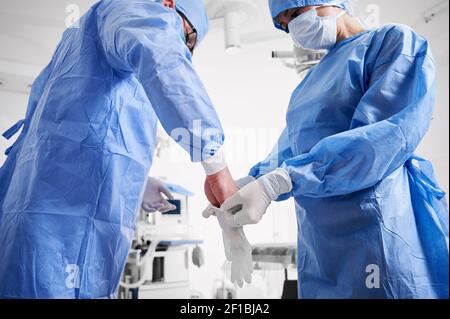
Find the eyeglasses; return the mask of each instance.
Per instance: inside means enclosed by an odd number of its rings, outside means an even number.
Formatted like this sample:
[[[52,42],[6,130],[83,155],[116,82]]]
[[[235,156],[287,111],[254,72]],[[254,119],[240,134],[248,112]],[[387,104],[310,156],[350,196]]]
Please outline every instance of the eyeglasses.
[[[301,15],[311,10],[312,10],[316,9],[311,9],[304,7],[300,7],[302,8],[296,8],[288,10],[287,10],[282,14],[284,18],[291,21]],[[279,19],[275,19],[275,26],[280,29],[286,32],[289,32],[288,24],[284,22],[279,21]]]
[[[194,50],[197,43],[197,32],[194,28],[193,31],[190,32],[186,34],[186,44],[188,48],[192,55],[194,52]]]
[[[288,10],[283,13],[283,15],[286,19],[290,19],[290,20],[294,19],[300,15],[302,14],[302,12],[301,8],[299,8],[292,10]],[[289,32],[288,24],[284,22],[279,21],[279,19],[274,19],[275,25],[277,28],[282,30],[286,32]]]
[[[198,34],[195,28],[194,27],[182,12],[177,11],[177,12],[188,25],[190,27],[191,31],[186,34],[185,37],[185,41],[186,45],[191,53],[193,55],[195,47],[197,43],[198,38]]]

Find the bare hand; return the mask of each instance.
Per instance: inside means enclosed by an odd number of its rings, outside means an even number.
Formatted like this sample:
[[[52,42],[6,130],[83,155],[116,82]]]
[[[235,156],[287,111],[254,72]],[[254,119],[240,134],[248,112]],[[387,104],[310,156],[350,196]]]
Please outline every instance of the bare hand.
[[[238,189],[228,169],[227,168],[213,175],[207,177],[205,183],[205,193],[208,199],[213,206],[219,207],[223,202],[234,194],[238,191]]]

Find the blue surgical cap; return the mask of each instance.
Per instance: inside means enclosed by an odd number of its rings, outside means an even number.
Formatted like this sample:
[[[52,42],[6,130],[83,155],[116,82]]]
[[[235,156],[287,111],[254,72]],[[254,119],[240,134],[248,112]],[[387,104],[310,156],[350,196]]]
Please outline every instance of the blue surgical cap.
[[[269,0],[269,6],[273,20],[274,20],[275,27],[284,31],[289,32],[289,31],[282,28],[280,24],[275,19],[279,14],[287,10],[294,8],[310,6],[314,6],[331,5],[341,8],[347,11],[350,11],[350,6],[347,0],[335,1],[337,0]]]
[[[204,38],[208,32],[209,26],[206,8],[203,0],[176,0],[175,5],[177,10],[184,14],[189,21],[197,31],[197,44],[201,42]]]

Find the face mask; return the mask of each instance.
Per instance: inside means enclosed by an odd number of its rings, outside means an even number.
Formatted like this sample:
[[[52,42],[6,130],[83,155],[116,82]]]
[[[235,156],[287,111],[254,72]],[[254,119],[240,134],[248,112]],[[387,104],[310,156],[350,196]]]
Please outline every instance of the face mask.
[[[336,45],[337,39],[337,20],[346,13],[345,11],[335,16],[328,16],[322,17],[318,16],[316,9],[311,10],[302,14],[290,22],[288,27],[294,42],[298,46],[304,49],[315,50],[330,50]]]

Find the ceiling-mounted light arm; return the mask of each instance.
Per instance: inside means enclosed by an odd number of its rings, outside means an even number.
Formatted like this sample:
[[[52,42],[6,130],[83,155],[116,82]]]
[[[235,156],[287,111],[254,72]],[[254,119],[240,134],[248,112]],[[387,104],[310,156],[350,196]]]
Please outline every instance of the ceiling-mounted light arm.
[[[295,55],[293,51],[272,51],[272,58],[275,59],[280,59],[282,64],[286,67],[290,69],[295,69],[296,67],[295,59]]]
[[[280,59],[284,66],[296,70],[297,74],[301,76],[305,74],[304,72],[320,63],[321,59],[326,55],[326,51],[317,51],[307,50],[296,47],[295,46],[293,51],[272,51],[272,58],[276,59]]]
[[[295,58],[295,55],[293,51],[272,51],[272,58],[285,59],[291,58]]]
[[[238,52],[241,48],[240,33],[240,27],[241,13],[233,11],[225,12],[224,18],[225,40],[225,47],[226,51],[230,53],[234,53]]]
[[[216,21],[223,22],[225,37],[225,47],[228,53],[236,53],[241,47],[241,34],[243,29],[248,26],[250,22],[254,21],[258,14],[258,10],[255,4],[250,0],[210,0],[207,5],[208,16],[212,22]]]

